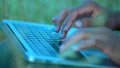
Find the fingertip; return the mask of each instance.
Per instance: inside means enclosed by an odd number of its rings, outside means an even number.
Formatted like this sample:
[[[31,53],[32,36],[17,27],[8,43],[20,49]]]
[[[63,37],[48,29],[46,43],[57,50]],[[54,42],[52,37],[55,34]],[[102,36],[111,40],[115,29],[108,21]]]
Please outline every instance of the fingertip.
[[[64,31],[68,31],[69,29],[68,25],[67,27],[66,25],[63,30]]]
[[[53,23],[57,22],[56,21],[56,17],[53,17],[52,20]]]
[[[72,24],[69,24],[65,26],[62,31],[63,31],[63,35],[67,36],[66,35],[67,33],[70,29]]]
[[[55,28],[55,32],[59,32],[60,28],[61,27],[57,26]]]
[[[56,22],[55,21],[54,17],[52,20],[52,23]]]
[[[73,49],[74,52],[77,52],[78,51],[77,46],[74,46]]]
[[[66,37],[66,32],[63,32],[60,38],[63,39]]]
[[[59,38],[64,39],[66,37],[63,35]]]
[[[61,53],[64,49],[64,45],[63,43],[60,47],[60,51]]]

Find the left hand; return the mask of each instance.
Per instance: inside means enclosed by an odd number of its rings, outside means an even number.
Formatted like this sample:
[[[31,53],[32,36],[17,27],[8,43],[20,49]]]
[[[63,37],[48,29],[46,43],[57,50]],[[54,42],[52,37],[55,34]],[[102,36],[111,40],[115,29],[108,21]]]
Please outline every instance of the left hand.
[[[55,31],[57,32],[61,31],[62,33],[61,38],[65,38],[68,31],[71,29],[72,25],[72,24],[76,24],[74,25],[78,28],[83,27],[91,27],[95,26],[93,27],[101,26],[105,26],[109,16],[110,17],[111,17],[111,13],[109,11],[102,7],[97,3],[91,0],[83,0],[83,2],[79,5],[81,6],[77,6],[74,8],[67,8],[63,10],[55,16],[52,20],[53,22],[56,26]]]

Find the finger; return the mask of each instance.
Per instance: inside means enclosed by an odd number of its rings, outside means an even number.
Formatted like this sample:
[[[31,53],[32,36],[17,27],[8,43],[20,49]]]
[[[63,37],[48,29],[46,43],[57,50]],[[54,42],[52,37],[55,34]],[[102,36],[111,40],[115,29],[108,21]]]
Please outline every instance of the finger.
[[[82,27],[81,26],[85,27],[90,26],[91,18],[91,17],[93,10],[87,7],[80,7],[79,9],[73,12],[73,13],[67,21],[67,25],[64,27],[64,31],[68,31],[71,27],[72,23],[75,22],[75,26],[78,28]],[[79,23],[79,21],[80,21],[80,22]],[[81,25],[81,23],[82,23],[82,24]]]
[[[90,18],[83,18],[85,19],[76,20],[75,22],[75,26],[76,28],[85,27],[89,27],[94,25],[91,23],[92,19]]]
[[[55,31],[58,32],[59,32],[61,28],[61,24],[57,24],[56,26],[55,24]]]
[[[61,45],[60,50],[61,51],[63,51],[70,46],[73,45],[79,41],[84,39],[88,37],[86,33],[83,33],[79,31],[76,31],[76,32],[72,34],[69,38],[65,40],[63,44]]]
[[[52,22],[55,23],[57,18],[57,15],[52,18]]]
[[[64,9],[58,14],[52,18],[52,22],[55,23],[59,21],[60,21],[65,18],[65,17],[70,10],[71,9],[68,8]]]
[[[99,36],[97,35],[96,35],[95,31],[98,29],[90,28],[82,28],[80,29],[75,32],[70,36],[69,35],[69,39],[68,37],[61,46],[60,49],[60,51],[63,51],[70,46],[75,45],[73,44],[77,43],[82,40],[89,38],[89,37],[96,38]]]
[[[95,8],[93,6],[86,4],[87,5],[83,5],[78,8],[78,13],[80,17],[80,18],[84,18],[92,16],[94,12]]]
[[[64,21],[65,17],[66,17],[70,10],[71,9],[65,9],[61,11],[60,14],[55,17],[54,17],[52,21],[56,24],[56,31],[57,33],[60,29],[62,21]]]
[[[96,44],[97,46],[98,41],[97,40],[93,38],[90,38],[88,39],[81,42],[81,40],[78,45],[73,48],[74,51],[77,52],[83,49],[85,49],[95,47]]]
[[[75,27],[78,28],[82,27],[82,22],[80,20],[76,20],[75,23]]]
[[[65,31],[64,31],[61,36],[60,38],[63,39],[66,37],[67,32]]]
[[[93,25],[91,22],[92,22],[92,18],[82,18],[84,19],[80,19],[81,23],[82,23],[82,27],[89,27]]]
[[[73,22],[77,19],[78,15],[78,13],[79,12],[76,11],[72,12],[72,13],[67,19],[65,22],[64,26],[63,27],[63,31],[69,31],[69,30],[71,27]]]
[[[54,16],[56,17],[53,17],[52,21],[55,25],[55,31],[58,32],[59,32],[60,28],[61,25],[57,26],[57,19],[58,15]]]
[[[67,33],[70,29],[72,25],[72,24],[76,19],[78,16],[77,12],[75,11],[69,16],[68,16],[66,21],[65,22],[65,23],[62,28],[62,34],[61,38],[65,38]]]

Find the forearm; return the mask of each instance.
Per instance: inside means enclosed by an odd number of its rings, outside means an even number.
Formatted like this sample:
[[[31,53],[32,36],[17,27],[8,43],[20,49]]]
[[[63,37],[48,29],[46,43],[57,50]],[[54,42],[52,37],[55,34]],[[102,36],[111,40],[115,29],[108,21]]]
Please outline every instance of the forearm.
[[[106,53],[113,61],[120,65],[120,43],[119,45],[120,40],[120,36],[116,37],[118,38],[116,42],[117,42],[116,45],[114,45],[111,49],[110,47],[110,51],[108,48],[108,53]]]
[[[110,12],[111,14],[108,18],[105,25],[106,26],[111,29],[114,30],[120,30],[120,11],[116,11],[118,12]]]

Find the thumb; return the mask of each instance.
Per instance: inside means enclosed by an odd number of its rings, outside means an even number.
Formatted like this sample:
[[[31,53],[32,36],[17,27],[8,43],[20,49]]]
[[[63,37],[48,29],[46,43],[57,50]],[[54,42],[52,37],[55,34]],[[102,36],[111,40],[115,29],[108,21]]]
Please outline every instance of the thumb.
[[[75,21],[75,25],[77,28],[84,27],[88,27],[92,25],[91,22],[91,18],[81,18],[83,19],[78,19],[80,20]]]

